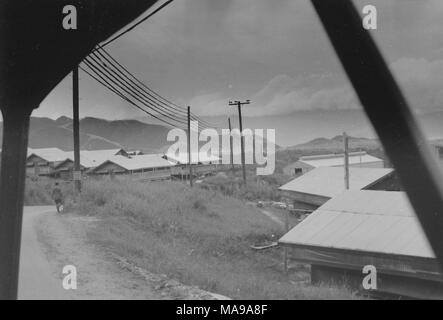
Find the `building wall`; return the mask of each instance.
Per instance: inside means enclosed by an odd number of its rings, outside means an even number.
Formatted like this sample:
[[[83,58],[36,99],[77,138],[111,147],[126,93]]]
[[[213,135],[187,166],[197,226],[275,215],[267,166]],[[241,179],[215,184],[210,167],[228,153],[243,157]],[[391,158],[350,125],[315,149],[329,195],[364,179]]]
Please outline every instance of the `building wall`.
[[[343,268],[329,266],[317,265],[313,264],[311,267],[311,284],[327,284],[343,286],[344,285],[351,289],[355,289],[368,294],[379,297],[404,298],[427,299],[443,299],[443,282],[420,279],[406,276],[401,276],[377,272],[377,289],[368,291],[363,288],[362,284],[364,275],[361,270],[354,270]]]
[[[363,189],[368,190],[374,190],[395,191],[403,191],[403,189],[396,174],[392,174],[387,177],[369,187]]]
[[[132,176],[133,176],[141,181],[147,181],[162,180],[166,180],[171,178],[171,171],[168,169],[164,170],[159,170],[146,172],[140,173],[133,173]]]
[[[352,289],[363,289],[362,284],[365,274],[362,273],[364,265],[372,265],[376,267],[377,277],[377,293],[395,295],[405,297],[443,299],[443,280],[439,264],[436,259],[390,254],[385,254],[348,249],[341,249],[325,247],[291,244],[282,244],[288,247],[288,255],[291,260],[311,264],[311,283],[316,284],[325,284],[346,285]]]
[[[307,172],[315,168],[311,166],[299,161],[297,161],[295,162],[290,164],[283,168],[283,172],[287,175],[296,177],[306,173]]]
[[[292,201],[293,209],[291,212],[297,214],[300,218],[300,216],[309,214],[318,209],[319,205],[311,204],[306,203],[295,200]]]
[[[71,170],[65,170],[57,172],[57,173],[56,177],[60,179],[67,180],[73,180],[73,171]]]
[[[209,174],[217,171],[219,165],[215,164],[193,164],[192,166],[193,174],[198,174],[200,175]],[[178,165],[171,167],[171,174],[174,175],[179,176],[183,175],[185,176],[189,174],[189,167],[186,165]]]
[[[58,166],[51,172],[51,176],[65,180],[73,180],[74,163],[75,162],[70,159],[66,161],[65,160],[63,164]],[[83,166],[81,166],[80,164],[80,170],[83,176],[88,169]]]
[[[107,163],[102,165],[98,168],[91,174],[96,175],[108,175],[111,173],[115,175],[128,174],[137,178],[141,180],[158,180],[169,179],[171,176],[171,167],[145,168],[147,169],[127,170],[113,163]]]
[[[26,175],[30,176],[41,175],[47,175],[51,172],[53,168],[53,164],[37,156],[33,155],[32,155],[26,159]],[[37,163],[38,168],[36,173],[35,163],[36,165]]]
[[[307,208],[312,209],[316,209],[330,199],[329,197],[308,194],[292,191],[282,191],[282,195],[286,198],[293,202],[295,207],[295,204],[300,204],[298,205],[304,204],[303,208]]]
[[[28,157],[26,161],[28,167],[29,166],[33,166],[35,164],[33,163],[38,163],[40,165],[47,165],[48,163],[49,162],[35,155],[32,155]]]
[[[72,171],[74,168],[74,162],[70,160],[68,161],[67,161],[62,165],[58,167],[57,166],[57,170],[64,171]],[[84,170],[85,168],[81,166],[80,165],[81,170]]]
[[[98,169],[94,171],[94,174],[108,174],[111,172],[115,174],[129,173],[128,172],[128,171],[123,168],[112,163],[106,163],[102,165]]]

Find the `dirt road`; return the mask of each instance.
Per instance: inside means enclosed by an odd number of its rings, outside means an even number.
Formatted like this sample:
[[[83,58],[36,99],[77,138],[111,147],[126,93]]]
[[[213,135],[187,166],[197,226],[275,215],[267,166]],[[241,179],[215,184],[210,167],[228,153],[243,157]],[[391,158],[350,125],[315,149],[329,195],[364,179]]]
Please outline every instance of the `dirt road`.
[[[111,252],[110,248],[100,247],[88,240],[88,231],[101,221],[96,218],[80,216],[73,214],[58,215],[53,206],[34,206],[24,208],[18,298],[35,300],[40,299],[54,300],[59,299],[149,299],[229,299],[229,298],[202,290],[196,287],[184,285],[164,275],[155,274],[134,265],[124,257],[117,256]],[[77,273],[77,289],[67,290],[63,288],[63,268],[67,265],[75,266]]]
[[[63,289],[60,280],[53,274],[51,266],[46,258],[42,248],[39,244],[34,226],[36,218],[47,212],[53,211],[53,207],[37,207],[31,208],[25,207],[24,211],[22,235],[21,254],[21,259],[19,275],[19,299],[71,299],[70,292]]]
[[[148,284],[132,273],[119,267],[106,253],[93,247],[86,242],[86,231],[77,227],[86,223],[94,223],[94,220],[84,221],[79,218],[67,218],[56,214],[53,207],[45,207],[24,207],[20,270],[19,277],[19,299],[160,299],[164,298]],[[77,273],[77,290],[65,290],[62,285],[64,275],[62,271],[65,265],[72,265],[76,267]]]

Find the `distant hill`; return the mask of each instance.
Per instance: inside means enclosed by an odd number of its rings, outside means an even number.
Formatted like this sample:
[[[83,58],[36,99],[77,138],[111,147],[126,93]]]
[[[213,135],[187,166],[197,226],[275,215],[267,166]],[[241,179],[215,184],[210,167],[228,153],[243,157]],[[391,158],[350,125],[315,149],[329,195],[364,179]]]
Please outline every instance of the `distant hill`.
[[[142,150],[146,152],[156,152],[167,144],[166,138],[169,128],[159,125],[148,124],[134,120],[125,120],[109,121],[96,118],[87,117],[80,120],[80,144],[82,149],[106,149],[123,147],[129,149],[135,149]],[[29,146],[33,148],[56,147],[66,151],[73,150],[72,119],[65,117],[61,117],[55,120],[48,118],[44,118],[32,117],[30,123]],[[0,121],[0,139],[2,139],[2,129],[3,125]]]
[[[343,132],[347,132],[350,136],[355,137],[378,138],[362,108],[353,110],[313,110],[295,111],[289,114],[277,115],[270,115],[254,117],[248,117],[246,112],[243,118],[243,128],[250,128],[275,129],[276,137],[276,143],[283,147],[294,146],[321,137],[331,138]],[[415,115],[428,139],[443,139],[443,111],[435,111]],[[227,121],[226,116],[219,116],[215,117],[205,117],[204,120],[215,123],[220,123],[227,128]],[[235,114],[230,116],[233,127],[238,127],[238,122]]]
[[[285,149],[292,150],[298,150],[303,151],[308,150],[312,151],[319,150],[331,151],[332,152],[338,150],[343,150],[343,136],[339,135],[334,137],[330,139],[324,138],[317,138],[310,141],[309,142],[288,147]],[[380,142],[376,139],[362,138],[358,137],[354,137],[348,136],[349,149],[362,149],[367,150],[376,149],[380,148]]]
[[[167,135],[171,128],[157,124],[152,124],[131,119],[127,120],[118,120],[110,121],[98,118],[87,117],[80,120],[80,143],[81,149],[88,150],[123,148],[130,150],[141,150],[148,153],[161,152],[166,152],[168,148],[173,142],[167,142]],[[29,147],[34,148],[42,148],[55,147],[67,151],[73,150],[73,134],[72,119],[68,117],[64,116],[54,120],[49,118],[39,117],[32,117],[30,122]],[[240,150],[240,145],[236,146],[237,139],[234,139],[234,150]],[[3,125],[0,121],[0,139],[2,139],[2,129]],[[200,146],[204,145],[207,141],[199,141]],[[281,149],[276,144],[276,150]]]

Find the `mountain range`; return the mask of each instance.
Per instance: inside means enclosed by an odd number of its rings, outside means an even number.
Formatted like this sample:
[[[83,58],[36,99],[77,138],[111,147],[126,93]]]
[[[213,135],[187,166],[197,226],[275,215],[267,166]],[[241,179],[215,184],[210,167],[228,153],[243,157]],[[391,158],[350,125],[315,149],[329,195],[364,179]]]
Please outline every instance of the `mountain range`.
[[[343,136],[339,135],[334,137],[330,139],[326,138],[317,138],[305,143],[285,148],[288,150],[311,151],[318,150],[335,152],[343,150],[344,144]],[[355,150],[359,149],[366,150],[373,150],[382,147],[378,139],[364,138],[358,137],[354,137],[348,136],[348,146],[350,150]]]
[[[276,150],[280,146],[290,149],[336,149],[342,147],[341,135],[345,130],[350,137],[361,137],[349,139],[350,148],[360,148],[370,149],[377,148],[378,141],[371,125],[361,110],[337,110],[335,111],[302,111],[282,116],[254,117],[244,117],[243,122],[244,128],[259,129],[274,129],[276,137]],[[80,140],[81,148],[89,150],[96,149],[122,148],[141,150],[145,152],[155,152],[164,151],[166,146],[171,145],[166,138],[170,128],[162,124],[154,123],[151,119],[143,117],[124,120],[108,120],[90,117],[80,119]],[[55,120],[42,117],[32,117],[30,127],[29,146],[34,148],[55,147],[68,151],[73,150],[72,125],[72,119],[63,116]],[[426,136],[430,140],[443,138],[443,111],[417,115],[417,118]],[[226,116],[221,117],[204,117],[206,121],[217,123],[223,127],[223,121],[227,123]],[[233,128],[238,128],[238,122],[235,116],[231,116]],[[2,138],[2,130],[0,131],[0,138]],[[3,125],[0,121],[1,130]]]
[[[80,120],[80,145],[81,149],[89,150],[100,149],[123,148],[130,150],[142,150],[146,152],[157,152],[167,144],[166,136],[170,129],[164,126],[152,124],[148,124],[135,120],[120,120],[110,121],[91,117],[87,117]],[[29,141],[29,147],[34,148],[39,148],[56,147],[66,151],[73,151],[73,138],[72,119],[65,117],[61,117],[55,120],[47,118],[32,117],[30,122]],[[2,130],[0,131],[0,140],[2,137]],[[4,124],[0,123],[0,130],[3,126]]]
[[[243,127],[250,128],[275,129],[276,143],[283,147],[289,147],[299,145],[320,137],[324,137],[330,139],[341,134],[345,131],[349,136],[376,139],[377,135],[363,110],[357,109],[353,110],[319,110],[299,111],[288,114],[258,117],[243,117]],[[426,137],[431,140],[443,138],[443,111],[433,111],[428,113],[417,114],[416,117]],[[208,117],[204,119],[211,122],[223,122],[227,127],[227,119],[225,115],[224,117]],[[230,117],[234,127],[238,127],[237,117],[235,115]]]

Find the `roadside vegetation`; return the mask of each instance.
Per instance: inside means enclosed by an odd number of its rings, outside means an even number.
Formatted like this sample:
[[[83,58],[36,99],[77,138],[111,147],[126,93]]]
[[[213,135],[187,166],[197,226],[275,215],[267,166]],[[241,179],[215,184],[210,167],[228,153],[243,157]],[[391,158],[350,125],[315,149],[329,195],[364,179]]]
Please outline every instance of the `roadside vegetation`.
[[[252,172],[247,174],[248,178],[246,187],[243,183],[241,169],[239,168],[234,172],[220,172],[214,176],[205,178],[198,187],[220,193],[226,196],[248,201],[265,200],[280,201],[281,197],[278,187],[287,182],[290,178],[280,174],[276,174],[269,176],[257,176]]]
[[[309,270],[307,265],[293,265],[288,274],[284,274],[282,265],[283,249],[278,247],[264,250],[254,250],[249,246],[276,241],[283,233],[282,227],[264,215],[254,207],[235,197],[228,196],[217,190],[206,190],[197,186],[191,189],[186,184],[171,182],[143,183],[120,177],[113,180],[90,180],[84,183],[81,196],[74,200],[71,184],[61,185],[67,196],[66,215],[95,216],[99,222],[88,227],[88,238],[94,245],[126,258],[134,264],[151,272],[162,274],[186,284],[195,286],[236,299],[351,299],[356,297],[348,289],[329,286],[313,286],[309,284]],[[51,204],[49,193],[53,185],[52,180],[27,181],[26,194],[26,204]]]
[[[25,184],[24,205],[50,205],[54,204],[54,203],[51,197],[52,191],[54,187],[55,180],[49,178],[39,177],[38,179],[34,178],[27,178]],[[62,181],[59,181],[59,186],[66,197],[68,201],[72,201],[73,197],[73,188],[71,183]]]

